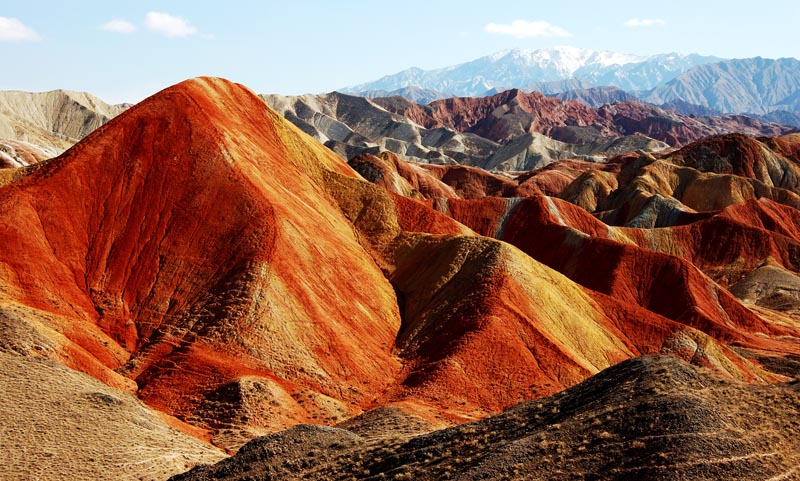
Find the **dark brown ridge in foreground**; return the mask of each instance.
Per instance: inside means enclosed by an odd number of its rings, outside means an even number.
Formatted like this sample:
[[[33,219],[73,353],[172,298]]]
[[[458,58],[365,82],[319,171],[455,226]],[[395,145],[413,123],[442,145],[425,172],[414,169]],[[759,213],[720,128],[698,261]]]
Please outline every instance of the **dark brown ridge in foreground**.
[[[621,363],[564,392],[551,397],[525,403],[489,419],[415,437],[385,437],[360,425],[360,432],[314,426],[298,426],[287,431],[249,442],[237,455],[212,466],[200,467],[170,480],[179,481],[274,479],[337,480],[361,479],[468,480],[490,479],[611,480],[732,480],[797,479],[800,475],[800,419],[800,382],[758,387],[720,379],[706,371],[665,356],[646,356]]]

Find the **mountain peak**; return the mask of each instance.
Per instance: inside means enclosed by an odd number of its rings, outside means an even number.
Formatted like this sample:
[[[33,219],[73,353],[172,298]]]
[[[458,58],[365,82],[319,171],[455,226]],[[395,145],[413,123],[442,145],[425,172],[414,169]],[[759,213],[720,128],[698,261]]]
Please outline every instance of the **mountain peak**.
[[[71,355],[66,364],[122,389],[134,390],[153,407],[185,416],[197,408],[196,392],[205,392],[211,400],[227,382],[250,382],[241,376],[256,376],[286,400],[299,384],[328,396],[343,391],[353,406],[381,391],[398,366],[389,349],[400,323],[393,287],[362,249],[347,219],[326,192],[322,178],[334,176],[342,182],[356,182],[357,174],[333,153],[300,132],[243,86],[218,78],[196,78],[162,90],[123,113],[59,157],[0,190],[0,240],[29,248],[32,257],[0,253],[0,285],[25,295],[25,305],[63,321],[65,337],[57,339]],[[308,422],[313,414],[291,401],[287,415]],[[158,367],[161,362],[178,366],[168,374]],[[305,362],[301,375],[281,380],[297,370]],[[359,341],[344,340],[352,331]],[[267,340],[278,347],[260,346]],[[332,347],[339,337],[342,348]]]
[[[712,64],[700,65],[651,90],[642,99],[657,104],[672,102],[677,100],[727,113],[745,113],[759,115],[766,115],[776,111],[794,112],[800,108],[800,61],[790,58],[777,60],[755,57],[747,59],[731,59]]]
[[[500,51],[465,63],[432,70],[408,69],[393,75],[384,76],[379,80],[344,89],[343,92],[356,93],[380,90],[392,91],[413,86],[455,96],[479,96],[491,89],[523,88],[528,85],[541,82],[551,82],[575,79],[586,81],[592,86],[612,85],[631,91],[648,90],[681,74],[695,66],[720,60],[716,58],[697,55],[664,54],[644,56],[608,51],[598,51],[571,46],[556,46],[534,50],[518,48]]]

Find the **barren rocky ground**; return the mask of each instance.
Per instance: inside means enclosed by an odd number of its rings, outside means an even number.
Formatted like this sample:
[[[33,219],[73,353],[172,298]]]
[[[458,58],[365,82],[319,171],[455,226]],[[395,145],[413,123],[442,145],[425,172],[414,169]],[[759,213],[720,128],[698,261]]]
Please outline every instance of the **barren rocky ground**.
[[[428,480],[533,479],[564,480],[783,480],[800,479],[800,381],[758,387],[737,382],[722,380],[705,370],[680,362],[669,356],[648,356],[623,362],[562,393],[520,405],[492,418],[416,436],[375,437],[361,427],[361,435],[345,429],[304,425],[248,443],[235,456],[212,466],[198,467],[185,474],[172,477],[171,481],[282,479],[347,480],[354,479]]]
[[[84,374],[72,370],[59,363],[42,358],[22,356],[14,353],[0,352],[0,404],[3,418],[0,426],[1,478],[12,480],[161,480],[201,462],[206,463],[222,460],[224,453],[182,432],[168,423],[176,423],[146,406],[133,396],[114,389]]]

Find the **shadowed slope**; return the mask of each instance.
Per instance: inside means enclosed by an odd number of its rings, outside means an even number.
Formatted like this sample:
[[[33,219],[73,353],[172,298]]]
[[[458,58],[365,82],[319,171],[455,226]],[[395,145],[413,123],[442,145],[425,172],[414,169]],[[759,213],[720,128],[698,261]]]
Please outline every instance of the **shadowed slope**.
[[[800,390],[797,382],[758,388],[720,379],[702,370],[663,355],[625,361],[556,396],[519,405],[499,416],[411,438],[366,438],[345,430],[304,426],[250,442],[233,458],[171,478],[175,481],[270,479],[445,479],[476,480],[480,479],[629,480],[793,479],[797,478],[800,448],[796,432]]]

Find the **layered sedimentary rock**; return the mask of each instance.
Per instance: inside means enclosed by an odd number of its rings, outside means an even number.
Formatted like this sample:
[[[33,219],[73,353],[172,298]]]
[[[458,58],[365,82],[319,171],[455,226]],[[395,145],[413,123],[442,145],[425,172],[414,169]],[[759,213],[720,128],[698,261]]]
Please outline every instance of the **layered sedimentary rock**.
[[[597,111],[581,103],[573,101],[563,101],[535,92],[527,94],[517,89],[512,89],[492,96],[476,98],[456,98],[437,100],[424,107],[406,100],[405,105],[386,102],[379,99],[375,101],[391,111],[399,113],[421,125],[430,128],[450,126],[461,132],[470,132],[492,140],[506,142],[524,133],[534,132],[549,134],[554,128],[568,125],[581,126],[596,126],[600,135],[610,135],[616,131],[613,125],[606,119],[599,116]]]
[[[496,143],[472,134],[462,134],[451,129],[427,129],[400,115],[389,112],[368,99],[335,93],[292,97],[273,95],[262,96],[265,102],[299,128],[347,159],[362,153],[376,154],[383,150],[388,150],[406,158],[435,163],[475,163],[496,151]]]
[[[54,149],[44,148],[24,141],[8,140],[0,140],[0,169],[9,168],[17,168],[32,165],[56,156],[59,152]]]
[[[401,97],[367,99],[336,93],[290,97],[263,95],[264,100],[291,122],[348,160],[359,154],[377,154],[383,151],[392,152],[408,160],[434,164],[460,164],[501,171],[528,171],[565,159],[601,162],[613,156],[637,151],[660,152],[671,146],[680,147],[707,136],[737,131],[749,135],[781,135],[793,131],[789,127],[767,124],[743,116],[705,117],[686,116],[637,102],[623,102],[592,108],[573,100],[564,101],[535,92],[527,94],[519,90],[509,90],[481,98],[452,98],[434,101],[428,105],[420,105]]]
[[[599,160],[611,155],[640,149],[654,151],[663,149],[667,145],[643,136],[626,136],[608,129],[597,130],[594,126],[600,122],[596,112],[578,103],[566,103],[537,94],[521,94],[517,90],[479,99],[447,99],[453,110],[434,110],[399,97],[369,99],[336,93],[290,97],[275,95],[261,95],[265,101],[288,120],[348,160],[359,154],[377,154],[382,151],[392,152],[406,159],[433,164],[460,164],[499,170],[527,170],[545,165],[560,159],[573,158]],[[489,114],[494,111],[499,112],[496,120]],[[561,140],[548,138],[539,133],[545,133]]]
[[[303,423],[334,424],[378,408],[396,409],[430,427],[491,415],[525,400],[554,394],[633,356],[663,352],[707,368],[718,376],[761,384],[787,380],[786,360],[797,353],[800,327],[788,309],[780,315],[757,293],[747,307],[725,289],[738,281],[749,294],[761,277],[748,277],[770,257],[781,270],[798,271],[797,226],[790,188],[769,186],[777,199],[727,203],[723,212],[692,212],[662,229],[611,226],[602,222],[600,208],[619,201],[625,175],[646,180],[642,170],[667,163],[666,179],[682,168],[708,176],[725,176],[639,152],[603,164],[565,160],[523,175],[492,174],[474,167],[410,164],[393,154],[365,155],[346,162],[284,119],[245,87],[220,79],[198,78],[170,87],[126,111],[58,158],[19,172],[0,191],[0,306],[8,327],[0,340],[0,350],[54,360],[137,397],[190,435],[232,451],[253,437]],[[666,182],[631,199],[662,194],[686,200],[681,183]],[[791,141],[784,139],[783,158],[791,160]],[[717,234],[736,241],[720,246]],[[556,196],[560,193],[598,215]]]
[[[637,102],[621,102],[594,109],[574,100],[562,101],[537,92],[527,93],[514,89],[483,98],[458,98],[438,100],[424,106],[402,99],[374,99],[375,102],[391,112],[398,113],[427,128],[449,127],[461,132],[476,134],[491,140],[506,143],[526,133],[540,133],[562,141],[574,143],[579,139],[582,143],[630,135],[643,135],[678,147],[711,135],[733,132],[739,132],[751,135],[780,135],[790,132],[793,128],[763,123],[744,117],[689,117]]]
[[[243,87],[217,80],[197,80],[171,88],[142,103],[65,154],[3,190],[1,219],[3,243],[11,247],[2,258],[2,294],[5,301],[25,304],[19,315],[21,321],[33,310],[46,312],[51,320],[43,326],[29,321],[31,330],[59,333],[60,344],[52,356],[117,387],[133,390],[153,407],[218,430],[237,420],[221,419],[218,395],[228,384],[253,383],[260,385],[252,394],[279,407],[274,418],[268,410],[248,423],[256,430],[304,420],[347,416],[362,403],[370,401],[401,368],[390,352],[400,321],[393,288],[353,236],[351,224],[327,198],[321,183],[323,170],[357,175],[319,144],[310,143]]]
[[[646,154],[629,154],[602,164],[562,162],[505,180],[506,188],[482,195],[481,182],[456,183],[440,177],[465,199],[430,199],[431,205],[482,234],[510,242],[534,258],[559,271],[585,287],[643,307],[682,324],[686,324],[739,345],[737,349],[748,357],[763,349],[791,357],[796,349],[797,327],[795,281],[800,265],[800,237],[797,230],[798,215],[796,143],[794,137],[753,139],[739,134],[709,138],[658,159]],[[538,191],[520,195],[517,189],[538,179],[548,179]],[[759,333],[733,342],[733,331]],[[768,336],[788,342],[765,342]],[[536,196],[542,193],[560,197],[571,203],[552,197]]]

